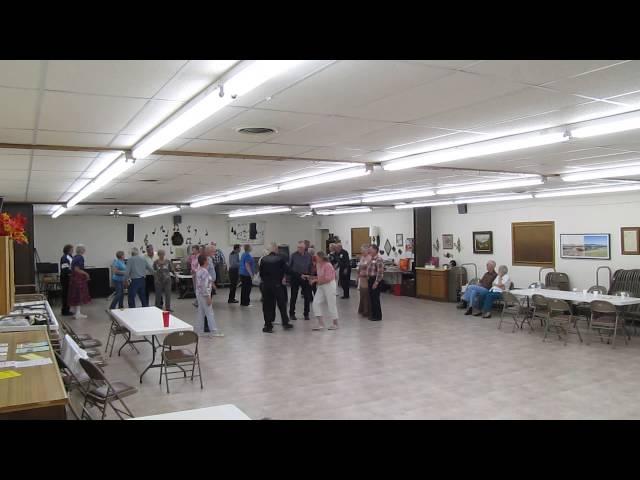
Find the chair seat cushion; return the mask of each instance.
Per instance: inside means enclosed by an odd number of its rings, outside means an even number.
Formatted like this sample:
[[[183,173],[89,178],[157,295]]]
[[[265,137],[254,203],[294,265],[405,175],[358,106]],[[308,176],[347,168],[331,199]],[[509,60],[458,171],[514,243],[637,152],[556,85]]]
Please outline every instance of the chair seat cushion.
[[[91,339],[79,342],[80,343],[80,347],[84,349],[89,348],[98,347],[102,345],[102,343],[98,340],[92,339]]]
[[[122,382],[114,382],[111,384],[118,396],[122,397],[127,396],[133,394],[137,392],[136,388]],[[101,399],[105,399],[107,395],[108,387],[106,384],[101,387],[91,389],[90,394],[93,396]]]
[[[193,362],[196,356],[190,350],[184,349],[177,349],[163,352],[163,357],[166,362],[170,364],[173,363],[189,362]]]

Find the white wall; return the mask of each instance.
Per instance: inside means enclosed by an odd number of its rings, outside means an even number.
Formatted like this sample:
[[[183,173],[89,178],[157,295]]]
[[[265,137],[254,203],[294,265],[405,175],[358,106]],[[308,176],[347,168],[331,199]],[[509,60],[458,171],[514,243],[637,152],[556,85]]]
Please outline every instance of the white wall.
[[[396,234],[402,234],[404,243],[407,238],[413,238],[414,234],[413,227],[413,212],[410,210],[385,210],[381,211],[375,211],[370,213],[312,217],[313,228],[327,228],[332,233],[340,238],[345,249],[351,254],[351,228],[358,228],[375,226],[379,227],[381,248],[383,248],[384,244],[388,238],[392,246],[395,246]],[[402,249],[404,254],[405,249],[403,245]]]
[[[164,236],[160,231],[160,226],[164,225],[165,229],[169,228],[171,238],[173,222],[171,214],[143,219],[131,217],[122,217],[117,220],[106,216],[80,216],[64,215],[54,220],[49,216],[36,216],[34,222],[35,246],[42,262],[57,262],[62,254],[62,247],[67,243],[77,244],[82,243],[87,247],[86,260],[88,266],[109,266],[117,250],[124,250],[128,257],[130,248],[134,246],[142,247],[145,234],[149,234],[149,240],[156,249],[164,248],[168,251],[169,247],[162,247],[162,240]],[[291,249],[295,249],[296,242],[301,239],[312,238],[311,219],[287,215],[264,215],[251,220],[266,221],[265,233],[266,243],[275,242],[282,244],[289,244]],[[222,215],[183,215],[180,230],[186,241],[187,235],[186,230],[187,226],[197,227],[199,232],[197,236],[191,235],[194,243],[201,239],[205,244],[215,240],[227,257],[232,247],[229,242],[227,217]],[[131,243],[126,242],[127,223],[134,223],[135,242]],[[255,252],[261,254],[264,246],[254,245]],[[150,234],[156,228],[156,236]],[[203,235],[207,229],[210,236]]]
[[[538,280],[539,267],[512,266],[511,222],[528,221],[555,221],[556,271],[567,273],[572,287],[583,289],[595,284],[595,273],[597,266],[608,265],[612,270],[640,268],[640,255],[621,255],[620,227],[640,226],[640,194],[629,194],[586,197],[543,199],[513,202],[509,205],[495,203],[487,204],[468,204],[468,214],[463,215],[457,214],[457,206],[432,208],[432,242],[439,238],[441,249],[435,256],[439,256],[441,264],[445,261],[444,253],[451,252],[458,264],[470,262],[476,263],[482,275],[487,260],[494,259],[499,265],[504,264],[508,266],[513,280],[518,288]],[[578,234],[583,233],[610,233],[611,260],[567,259],[560,258],[559,234]],[[473,254],[472,231],[493,231],[494,255]],[[442,250],[442,234],[454,234],[454,242],[460,237],[463,250]],[[600,284],[606,283],[606,271],[602,271]]]

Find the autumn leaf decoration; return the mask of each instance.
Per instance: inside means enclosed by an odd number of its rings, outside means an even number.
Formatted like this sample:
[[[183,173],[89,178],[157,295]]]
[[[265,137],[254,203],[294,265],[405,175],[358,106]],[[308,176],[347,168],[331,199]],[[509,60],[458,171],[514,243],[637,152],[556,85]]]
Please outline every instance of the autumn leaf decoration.
[[[7,213],[0,213],[0,236],[6,236],[11,238],[18,244],[28,244],[28,239],[25,232],[25,226],[27,220],[25,216],[18,214],[14,217],[12,217]]]

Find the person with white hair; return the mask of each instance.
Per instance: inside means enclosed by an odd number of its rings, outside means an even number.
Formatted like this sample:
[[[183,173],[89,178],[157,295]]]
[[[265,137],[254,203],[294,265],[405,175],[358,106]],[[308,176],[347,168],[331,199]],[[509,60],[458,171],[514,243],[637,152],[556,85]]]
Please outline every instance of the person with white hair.
[[[326,327],[323,322],[324,306],[326,304],[327,316],[332,322],[328,329],[333,330],[338,329],[338,315],[335,291],[336,290],[335,271],[326,254],[320,250],[316,254],[317,261],[316,265],[317,269],[317,273],[314,277],[306,276],[312,283],[317,284],[317,290],[313,302],[312,307],[316,322],[311,330],[322,330]]]
[[[471,315],[473,312],[473,306],[477,295],[488,292],[497,276],[495,269],[497,263],[493,260],[489,260],[486,265],[487,271],[480,280],[477,285],[468,285],[462,297],[461,301],[458,305],[458,308],[467,308],[465,315]]]
[[[491,318],[491,309],[492,311],[494,301],[500,299],[504,291],[508,291],[511,287],[511,281],[508,272],[507,266],[501,265],[498,269],[498,276],[493,280],[493,285],[489,291],[480,293],[475,297],[476,305],[473,309],[480,309],[482,313],[477,312],[473,315],[478,316],[481,314],[483,318]]]
[[[84,246],[79,244],[75,250],[76,255],[72,258],[71,269],[72,271],[69,285],[68,304],[71,307],[75,307],[74,319],[87,318],[87,316],[81,313],[81,306],[90,303],[91,299],[88,288],[89,275],[85,270],[84,255],[86,250]]]
[[[171,312],[171,289],[172,283],[171,274],[174,273],[174,268],[170,260],[165,257],[166,253],[164,249],[159,249],[157,253],[158,259],[153,262],[153,267],[155,279],[155,306],[162,309],[164,296],[164,309]]]
[[[285,287],[283,287],[283,280],[286,274],[298,277],[301,275],[291,269],[285,257],[279,254],[277,244],[271,243],[269,254],[261,258],[259,263],[259,271],[262,282],[263,300],[263,309],[264,323],[263,332],[268,333],[273,333],[273,326],[276,316],[276,304],[279,310],[282,320],[282,325],[285,330],[293,329],[293,325],[290,322],[287,313],[287,304],[285,294]]]
[[[145,284],[147,272],[153,274],[154,272],[147,262],[140,254],[138,248],[134,247],[131,250],[131,255],[127,262],[125,275],[129,282],[128,293],[128,304],[129,308],[135,308],[135,301],[136,293],[139,297],[143,308],[148,306],[148,298],[146,294]]]

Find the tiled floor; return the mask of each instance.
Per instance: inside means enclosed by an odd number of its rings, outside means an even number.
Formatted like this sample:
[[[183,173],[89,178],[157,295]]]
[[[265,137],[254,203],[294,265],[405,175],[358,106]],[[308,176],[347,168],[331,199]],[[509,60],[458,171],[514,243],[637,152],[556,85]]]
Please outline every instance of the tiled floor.
[[[294,330],[285,332],[277,325],[275,334],[264,334],[259,293],[254,289],[252,308],[226,304],[227,291],[222,288],[214,299],[216,318],[226,337],[201,340],[204,389],[196,382],[178,380],[171,383],[171,394],[158,385],[159,369],[149,370],[141,386],[137,377],[151,359],[149,345],[139,344],[140,355],[125,348],[121,357],[114,354],[105,370],[109,378],[124,381],[139,387],[139,392],[126,401],[136,416],[141,416],[229,403],[237,406],[252,418],[297,419],[615,419],[640,418],[640,404],[636,401],[640,390],[640,337],[633,337],[628,347],[620,336],[617,348],[594,341],[589,347],[573,336],[566,347],[556,338],[543,344],[541,332],[512,331],[508,325],[497,331],[497,320],[464,316],[454,305],[383,294],[383,322],[371,322],[357,315],[358,293],[354,289],[350,300],[338,300],[342,328],[336,331],[311,331],[310,321],[296,320]],[[105,342],[109,323],[104,310],[107,306],[106,299],[96,299],[82,311],[90,316],[85,320],[70,320],[79,332],[88,333]],[[190,323],[196,321],[193,300],[174,300],[175,315]],[[302,304],[299,300],[300,319]]]

